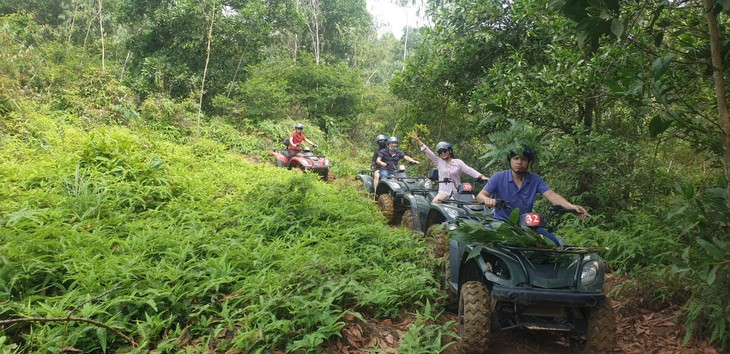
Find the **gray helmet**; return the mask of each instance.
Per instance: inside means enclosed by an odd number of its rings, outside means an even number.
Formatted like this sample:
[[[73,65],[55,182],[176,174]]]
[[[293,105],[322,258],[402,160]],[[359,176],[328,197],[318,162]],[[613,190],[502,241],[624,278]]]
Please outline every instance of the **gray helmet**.
[[[441,150],[448,150],[450,153],[452,150],[452,146],[451,144],[447,142],[442,141],[438,143],[437,143],[435,147],[435,151],[438,153]]]
[[[375,140],[376,140],[376,143],[383,142],[385,142],[387,140],[387,136],[383,134],[381,134],[377,136]]]
[[[299,123],[295,125],[295,129],[304,129],[304,125],[300,123]]]
[[[389,144],[393,142],[398,143],[400,143],[399,139],[397,137],[393,136],[389,138],[388,137],[387,143]]]

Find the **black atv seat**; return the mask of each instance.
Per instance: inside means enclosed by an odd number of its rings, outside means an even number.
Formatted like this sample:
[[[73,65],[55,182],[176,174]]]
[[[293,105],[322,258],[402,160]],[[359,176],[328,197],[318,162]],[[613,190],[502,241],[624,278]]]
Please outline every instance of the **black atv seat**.
[[[457,193],[459,194],[454,194],[450,197],[457,201],[464,202],[476,202],[475,198],[472,194],[468,193]]]
[[[430,180],[435,182],[439,180],[439,178],[438,169],[434,168],[430,171],[429,177],[428,177]]]
[[[462,184],[458,186],[457,189],[458,194],[471,194],[473,189],[473,185],[469,184]]]

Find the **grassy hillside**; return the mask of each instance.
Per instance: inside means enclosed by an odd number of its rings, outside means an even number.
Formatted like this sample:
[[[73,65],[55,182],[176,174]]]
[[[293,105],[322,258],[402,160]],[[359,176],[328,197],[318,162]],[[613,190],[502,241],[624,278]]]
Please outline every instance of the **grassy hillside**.
[[[0,320],[35,317],[54,318],[77,317],[102,322],[122,332],[146,349],[207,351],[210,346],[220,351],[311,350],[340,332],[342,315],[349,311],[382,317],[434,297],[435,290],[423,243],[412,234],[384,226],[380,214],[356,190],[324,184],[315,177],[250,162],[217,142],[203,138],[184,144],[169,142],[154,131],[104,125],[87,130],[25,107],[17,107],[15,119],[2,118],[5,124],[0,151],[0,217],[3,223],[0,244]],[[130,343],[106,330],[80,322],[24,323],[7,326],[0,339],[7,351],[56,351],[69,346],[85,352],[124,352],[132,349]]]

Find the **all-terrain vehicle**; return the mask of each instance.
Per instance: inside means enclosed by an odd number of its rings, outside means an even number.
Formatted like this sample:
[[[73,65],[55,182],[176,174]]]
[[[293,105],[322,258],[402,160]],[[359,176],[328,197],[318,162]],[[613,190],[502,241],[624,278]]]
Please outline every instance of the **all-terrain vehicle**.
[[[615,345],[616,328],[615,313],[602,289],[604,284],[605,262],[595,253],[596,249],[566,246],[544,248],[510,241],[490,242],[485,239],[481,241],[466,236],[469,232],[461,232],[465,225],[454,226],[446,222],[447,228],[454,230],[442,265],[444,273],[443,284],[450,301],[458,301],[458,321],[461,351],[465,353],[486,353],[492,332],[512,329],[547,330],[561,332],[569,338],[572,353],[597,353],[612,352]],[[541,226],[551,231],[550,221],[556,216],[573,211],[554,206],[543,221],[537,213],[528,213],[516,220],[480,225],[494,235],[505,235],[505,227],[511,232],[539,235],[535,230]],[[473,227],[480,222],[463,222]],[[517,219],[517,213],[513,213],[512,219]]]
[[[450,179],[438,180],[437,169],[433,169],[429,177],[435,184],[448,183],[454,184],[455,192],[440,203],[432,204],[431,200],[435,197],[436,190],[428,194],[414,192],[404,195],[404,203],[406,208],[401,219],[401,227],[406,228],[425,236],[427,241],[432,244],[433,257],[441,257],[446,251],[446,234],[447,228],[455,228],[459,223],[459,219],[482,219],[491,214],[492,210],[477,202],[474,195],[475,190],[474,186],[479,182],[475,180],[473,183],[468,182],[458,185]]]
[[[269,156],[273,156],[275,159],[275,165],[278,167],[282,167],[290,169],[298,169],[305,172],[310,172],[318,174],[325,181],[330,182],[334,181],[335,176],[330,167],[331,167],[329,159],[322,155],[315,155],[312,149],[306,147],[290,158],[288,155],[288,150],[276,151],[269,152]]]
[[[377,190],[373,190],[373,170],[366,170],[357,175],[357,179],[361,180],[366,191],[375,198],[379,209],[390,224],[398,224],[407,206],[404,202],[403,196],[409,193],[427,194],[433,192],[433,183],[426,176],[409,176],[405,170],[405,166],[401,165],[398,172],[384,179],[380,179]]]

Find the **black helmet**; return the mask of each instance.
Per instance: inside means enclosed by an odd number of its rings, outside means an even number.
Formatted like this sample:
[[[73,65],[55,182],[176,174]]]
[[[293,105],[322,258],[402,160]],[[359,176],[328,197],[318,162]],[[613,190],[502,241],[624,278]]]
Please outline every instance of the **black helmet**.
[[[385,142],[387,140],[387,136],[383,134],[381,134],[377,136],[375,140],[376,140],[376,143],[383,142]]]
[[[451,144],[447,142],[441,141],[442,142],[438,142],[435,147],[435,151],[438,153],[441,150],[448,150],[450,153],[452,150],[452,146]]]
[[[304,129],[304,125],[300,123],[299,123],[295,125],[295,129]]]
[[[528,162],[531,162],[535,160],[537,156],[535,152],[530,146],[524,145],[521,152],[516,152],[515,150],[511,150],[508,157],[508,160],[510,160],[515,156],[523,156],[527,158]]]
[[[398,143],[400,143],[399,139],[397,137],[393,136],[389,138],[388,137],[387,143],[389,144],[393,142]]]

